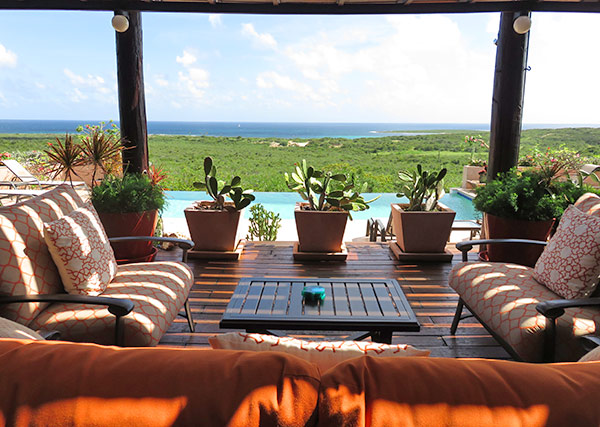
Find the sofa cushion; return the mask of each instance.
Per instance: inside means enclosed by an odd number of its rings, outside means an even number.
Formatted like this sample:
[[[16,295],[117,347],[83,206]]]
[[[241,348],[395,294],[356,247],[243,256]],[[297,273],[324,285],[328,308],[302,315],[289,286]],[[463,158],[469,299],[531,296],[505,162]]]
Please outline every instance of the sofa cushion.
[[[0,295],[27,295],[50,294],[62,292],[63,288],[59,274],[49,252],[43,236],[43,224],[58,219],[83,205],[83,201],[70,186],[62,185],[51,190],[42,195],[20,203],[0,208]],[[6,306],[0,306],[0,315],[28,326],[48,303],[30,303],[28,304],[13,304]]]
[[[319,368],[292,356],[278,353],[270,354],[234,351],[162,348],[131,349],[59,342],[30,342],[15,340],[0,340],[0,424],[23,425],[198,426],[314,426],[319,384]]]
[[[344,362],[322,374],[319,404],[319,425],[324,426],[440,426],[490,426],[534,426],[541,427],[584,426],[588,427],[600,425],[600,410],[597,404],[597,397],[600,392],[600,362],[540,365],[504,361],[413,358],[361,358]]]
[[[34,331],[20,324],[10,320],[0,317],[0,338],[12,338],[25,339],[40,340],[44,340],[44,338]]]
[[[177,262],[153,262],[122,265],[118,267],[116,277],[108,286],[102,296],[132,300],[135,305],[133,311],[123,318],[124,332],[124,345],[129,346],[155,346],[169,327],[187,298],[193,282],[193,274],[187,265]],[[57,330],[61,332],[61,339],[102,344],[114,344],[114,316],[103,306],[75,304],[54,303],[44,310],[32,323],[32,327],[39,329]]]
[[[211,346],[216,349],[228,349],[258,351],[277,351],[295,355],[315,364],[324,371],[345,360],[362,356],[385,357],[426,357],[430,355],[430,350],[419,350],[409,345],[400,344],[390,345],[380,343],[361,341],[312,341],[302,340],[290,337],[279,337],[266,334],[232,332],[214,336],[208,339]]]
[[[591,193],[585,193],[575,202],[574,206],[583,212],[590,215],[596,216],[600,216],[600,198],[597,194]]]
[[[589,297],[596,288],[600,274],[600,217],[589,216],[573,206],[571,206],[565,210],[555,235],[551,238],[534,267],[534,278],[560,296],[569,299]]]
[[[113,250],[95,209],[92,204],[89,202],[61,218],[44,225],[44,237],[47,245],[60,274],[65,290],[70,293],[97,296],[103,293],[108,285],[115,277],[117,266]]]
[[[515,350],[523,360],[540,363],[543,359],[543,347],[546,318],[535,310],[536,304],[543,301],[559,299],[561,298],[533,278],[533,268],[513,264],[475,262],[477,263],[458,263],[449,274],[449,284],[460,296],[467,305],[486,325]],[[600,330],[600,308],[570,308],[557,320],[557,341],[556,354],[557,360],[576,360],[582,355],[583,350],[577,338],[583,335],[595,333]]]

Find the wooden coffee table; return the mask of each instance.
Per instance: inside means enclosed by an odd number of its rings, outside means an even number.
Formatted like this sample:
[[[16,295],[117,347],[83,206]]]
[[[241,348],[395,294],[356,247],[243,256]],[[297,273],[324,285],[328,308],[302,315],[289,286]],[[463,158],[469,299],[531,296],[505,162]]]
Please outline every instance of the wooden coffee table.
[[[264,278],[245,278],[239,282],[220,322],[220,328],[244,329],[248,332],[268,332],[268,330],[323,330],[366,331],[351,338],[362,339],[370,336],[375,342],[390,343],[394,331],[412,332],[421,330],[419,324],[397,280],[317,279]],[[325,288],[326,298],[318,304],[305,303],[302,296],[302,287],[319,285]]]

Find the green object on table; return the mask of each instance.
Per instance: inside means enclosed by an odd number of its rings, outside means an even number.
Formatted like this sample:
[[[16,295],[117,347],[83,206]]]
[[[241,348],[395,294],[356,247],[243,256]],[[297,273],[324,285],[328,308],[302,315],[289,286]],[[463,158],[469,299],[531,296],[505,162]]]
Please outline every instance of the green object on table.
[[[308,286],[303,288],[302,293],[303,299],[304,297],[305,302],[311,303],[317,303],[325,299],[325,289],[320,286]]]

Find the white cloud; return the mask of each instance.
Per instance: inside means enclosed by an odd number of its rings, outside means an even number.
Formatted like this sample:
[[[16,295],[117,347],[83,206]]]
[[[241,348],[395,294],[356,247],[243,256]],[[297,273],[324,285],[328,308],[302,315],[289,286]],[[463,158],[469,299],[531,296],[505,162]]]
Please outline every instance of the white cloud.
[[[208,71],[200,68],[189,68],[184,72],[178,72],[179,82],[185,93],[186,92],[194,98],[202,98],[205,93],[205,89],[209,87],[209,79],[210,75]]]
[[[155,82],[159,87],[165,87],[169,86],[169,82],[164,76],[160,75],[157,75],[153,77]]]
[[[67,95],[72,102],[77,103],[87,100],[92,99],[96,102],[113,104],[116,103],[116,95],[117,91],[113,84],[113,89],[109,89],[103,77],[96,75],[89,74],[86,76],[82,76],[75,73],[66,67],[63,71],[64,75],[69,79],[70,85]],[[35,85],[39,86],[42,82]]]
[[[243,23],[242,26],[242,34],[252,40],[256,46],[274,49],[277,47],[277,42],[271,34],[267,33],[258,33],[254,27],[253,23]]]
[[[316,91],[308,84],[295,80],[288,76],[280,74],[274,71],[268,71],[259,74],[256,79],[257,87],[261,89],[280,89],[294,93],[297,99],[304,100],[308,100],[319,103],[332,104],[331,100]]]
[[[90,87],[94,87],[98,88],[103,86],[105,82],[101,76],[96,76],[89,74],[85,77],[76,74],[69,69],[65,68],[64,73],[69,79],[72,84],[77,86]]]
[[[184,50],[182,56],[177,56],[176,58],[176,62],[181,64],[184,66],[188,66],[196,62],[197,60],[196,56],[194,55],[190,52],[186,50]]]
[[[532,17],[528,63],[532,69],[527,73],[524,112],[525,121],[532,123],[598,123],[600,115],[600,85],[598,77],[600,66],[600,58],[595,52],[600,39],[600,18],[595,14],[551,14],[535,13]],[[568,28],[568,38],[564,35]]]
[[[0,43],[0,67],[6,66],[7,67],[15,67],[17,63],[17,55],[13,52],[9,50],[4,46]]]
[[[213,28],[215,28],[222,25],[222,21],[221,14],[209,14],[208,17],[209,22]]]

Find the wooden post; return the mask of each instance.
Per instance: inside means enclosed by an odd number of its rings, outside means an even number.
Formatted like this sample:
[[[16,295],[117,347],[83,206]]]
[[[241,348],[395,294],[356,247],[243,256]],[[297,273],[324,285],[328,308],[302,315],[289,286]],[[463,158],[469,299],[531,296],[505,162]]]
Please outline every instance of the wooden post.
[[[142,172],[148,169],[148,157],[147,126],[145,104],[145,95],[143,77],[143,57],[141,13],[137,11],[123,12],[129,19],[129,29],[122,33],[116,32],[117,73],[118,79],[119,107],[121,135],[126,140],[124,144],[126,148],[123,152],[123,170],[129,173]]]
[[[527,58],[529,38],[529,32],[522,35],[515,32],[513,28],[513,21],[523,13],[503,12],[501,16],[500,27],[497,45],[490,131],[490,145],[488,167],[488,180],[494,179],[499,172],[504,172],[517,165],[519,152],[525,82],[525,73],[527,66]]]

